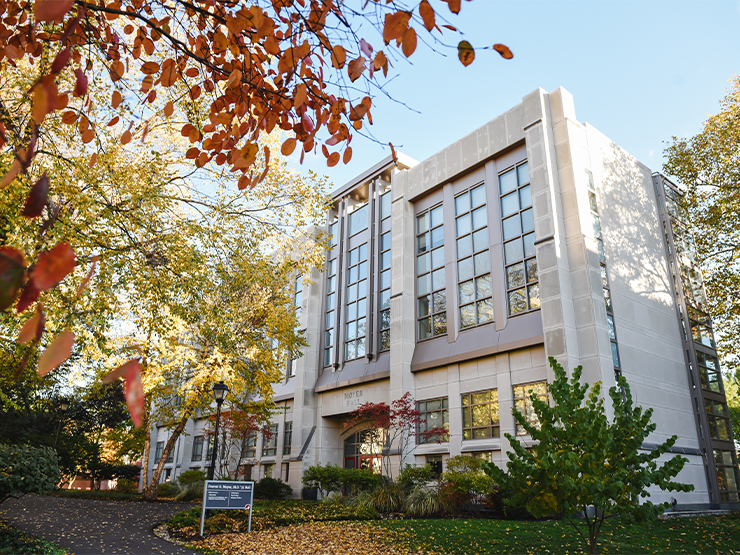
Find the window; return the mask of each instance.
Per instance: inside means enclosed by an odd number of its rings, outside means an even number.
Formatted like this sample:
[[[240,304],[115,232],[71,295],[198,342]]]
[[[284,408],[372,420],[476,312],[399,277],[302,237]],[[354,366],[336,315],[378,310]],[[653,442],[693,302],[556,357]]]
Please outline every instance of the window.
[[[285,425],[283,447],[283,455],[288,455],[291,453],[292,437],[292,422],[286,422]]]
[[[688,310],[690,321],[693,340],[698,343],[710,348],[715,349],[716,347],[712,332],[711,321],[708,315],[702,311],[688,305]]]
[[[713,452],[718,479],[720,492],[720,497],[722,502],[736,502],[740,501],[738,490],[740,486],[740,473],[734,451],[720,450],[715,449]]]
[[[191,461],[202,461],[203,450],[204,436],[196,436],[193,440],[192,452],[191,457]]]
[[[493,321],[493,308],[491,294],[491,284],[489,242],[487,223],[487,213],[485,185],[482,184],[455,197],[457,266],[458,274],[458,297],[461,329]]]
[[[724,393],[723,388],[718,358],[714,356],[697,350],[696,353],[699,369],[701,383],[703,389],[719,393]]]
[[[368,228],[368,204],[366,203],[361,207],[354,210],[349,216],[349,236],[352,236]]]
[[[495,438],[500,437],[500,429],[498,399],[498,393],[496,389],[491,390],[462,395],[463,421],[463,439],[476,439]]]
[[[548,403],[547,382],[537,382],[514,387],[514,394],[515,408],[523,415],[526,422],[539,427],[539,421],[534,409],[530,396],[533,394],[541,400]],[[516,435],[527,435],[526,431],[517,421],[516,426]]]
[[[163,453],[164,445],[164,441],[158,441],[156,445],[155,457],[154,458],[155,463],[157,463],[160,459]]]
[[[417,216],[417,300],[418,338],[421,340],[447,333],[446,297],[443,210],[441,205]]]
[[[480,452],[475,452],[470,454],[471,457],[478,459],[480,459],[485,462],[492,462],[493,451],[482,451]]]
[[[267,478],[271,478],[273,474],[273,472],[274,464],[265,464],[264,466],[263,464],[264,470],[264,477]]]
[[[420,421],[417,427],[417,443],[435,443],[439,441],[449,441],[449,434],[435,434],[430,436],[426,434],[431,430],[435,428],[443,428],[449,432],[449,410],[447,397],[438,399],[417,402],[417,409],[420,413],[419,417]]]
[[[253,465],[249,464],[251,465],[242,465],[240,468],[239,473],[243,481],[251,481],[252,479],[252,473]]]
[[[294,302],[296,313],[297,326],[296,331],[300,328],[300,323],[302,312],[302,289],[301,276],[297,276],[294,285]],[[290,360],[288,367],[288,377],[294,377],[296,372],[295,365],[295,360]]]
[[[206,458],[209,462],[210,461],[212,460],[214,444],[214,437],[211,433],[208,437],[207,450]]]
[[[277,446],[278,424],[273,424],[270,426],[271,436],[268,440],[267,434],[263,434],[262,456],[276,456]]]
[[[367,250],[367,242],[349,251],[347,277],[346,310],[345,343],[345,360],[348,361],[365,356],[366,317],[368,273]]]
[[[513,316],[540,307],[540,303],[534,229],[534,219],[529,181],[528,162],[499,175],[501,202],[507,294],[509,315]]]
[[[283,477],[282,480],[286,483],[288,483],[289,479],[289,474],[290,464],[288,463],[283,463],[282,466],[282,473]]]
[[[380,238],[380,260],[379,266],[380,270],[379,285],[379,351],[390,349],[390,307],[391,285],[391,272],[390,268],[391,264],[391,231],[382,234]]]
[[[242,438],[241,458],[251,458],[256,457],[256,451],[257,435],[256,431],[250,431]]]
[[[709,425],[710,437],[714,439],[730,441],[730,423],[727,406],[725,403],[707,399],[704,399]]]
[[[430,466],[435,477],[435,478],[439,478],[443,471],[443,463],[441,455],[426,455],[426,464]]]
[[[173,463],[174,461],[175,448],[173,448],[168,455],[167,460],[166,458],[166,463]]]
[[[336,292],[338,275],[337,274],[337,259],[335,258],[328,261],[326,272],[327,273],[325,331],[324,354],[324,366],[332,365],[334,361],[334,340],[337,296]]]
[[[385,440],[385,431],[378,429],[367,429],[351,435],[344,440],[344,468],[352,468],[367,469],[376,474],[381,474],[381,468],[382,458],[381,454]]]
[[[329,232],[330,238],[329,242],[330,244],[330,248],[337,246],[339,237],[338,234],[338,219],[335,217],[333,222],[329,226]]]
[[[392,207],[391,205],[392,201],[392,197],[390,187],[381,195],[381,220],[385,219],[391,216],[391,211]]]

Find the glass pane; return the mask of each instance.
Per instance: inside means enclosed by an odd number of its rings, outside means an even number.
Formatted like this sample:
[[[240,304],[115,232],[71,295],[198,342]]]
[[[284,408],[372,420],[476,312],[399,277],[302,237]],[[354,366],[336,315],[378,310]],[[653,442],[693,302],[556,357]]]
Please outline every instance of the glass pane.
[[[597,248],[599,256],[599,258],[601,263],[605,263],[605,257],[603,247],[603,243],[601,239],[597,239]]]
[[[358,266],[354,266],[350,268],[349,267],[348,276],[348,282],[350,283],[354,283],[358,281]]]
[[[470,404],[470,395],[463,395],[462,398],[462,403],[465,407],[466,406]]]
[[[363,261],[367,260],[367,242],[359,247],[359,260],[357,261]]]
[[[507,289],[510,289],[524,285],[524,265],[522,262],[506,268],[507,276]]]
[[[431,269],[430,264],[430,253],[425,253],[425,254],[417,256],[417,274],[422,274],[427,272]]]
[[[431,274],[427,274],[422,276],[417,279],[417,295],[423,295],[428,294],[431,290]]]
[[[471,203],[472,207],[476,207],[485,203],[486,199],[485,192],[485,185],[479,185],[479,186],[471,190]]]
[[[606,270],[606,266],[603,264],[601,264],[601,268],[602,286],[604,287],[608,287],[608,278]]]
[[[391,248],[391,232],[387,232],[383,234],[382,233],[381,240],[381,248],[380,246],[381,251],[387,250]]]
[[[443,209],[441,205],[431,210],[431,227],[435,227],[441,225],[443,222]]]
[[[598,211],[595,194],[593,192],[589,191],[588,193],[590,209],[595,212],[599,212]]]
[[[602,238],[602,234],[600,224],[600,219],[598,215],[594,214],[592,214],[592,224],[594,235],[594,237],[598,238]]]
[[[363,339],[361,340],[357,340],[356,343],[356,357],[361,357],[365,356],[365,340]]]
[[[458,262],[458,281],[467,280],[472,278],[474,274],[473,259],[474,258],[470,257],[465,259]]]
[[[391,274],[390,270],[386,270],[382,272],[381,271],[380,280],[380,289],[383,289],[390,288],[391,282]]]
[[[440,410],[441,408],[441,400],[434,400],[426,403],[426,409],[427,411],[436,410]],[[428,419],[432,418],[434,416],[432,415],[428,415]],[[432,426],[430,427],[434,427],[436,426]]]
[[[382,253],[380,258],[381,260],[381,264],[380,262],[381,269],[385,269],[390,267],[391,263],[391,251],[387,251],[383,253]]]
[[[418,298],[418,316],[421,317],[429,315],[431,312],[431,296],[426,296]]]
[[[330,329],[334,327],[334,311],[333,311],[326,313],[325,323],[325,327],[326,329]]]
[[[613,361],[613,364],[615,368],[619,368],[620,366],[618,351],[617,345],[614,341],[611,344],[611,349]]]
[[[338,222],[335,222],[331,224],[329,229],[329,233],[331,237],[330,244],[332,247],[336,245],[337,245],[338,239],[337,231],[338,229]]]
[[[336,276],[333,276],[327,279],[327,291],[329,292],[333,292],[335,291],[336,283]]]
[[[612,304],[610,296],[610,291],[607,289],[603,289],[603,290],[605,301],[606,311],[611,312],[612,310]]]
[[[456,216],[468,212],[470,209],[470,198],[467,192],[455,198],[455,212]]]
[[[383,219],[391,215],[391,203],[392,199],[390,190],[381,196],[381,218]]]
[[[471,412],[469,407],[463,409],[463,427],[467,428],[471,427]],[[463,398],[465,404],[465,399],[469,398],[465,395]]]
[[[519,179],[519,186],[529,183],[530,179],[528,169],[528,163],[524,163],[517,168],[518,175]]]
[[[539,294],[539,284],[529,285],[528,290],[530,305],[531,309],[539,308],[541,305]]]
[[[471,229],[471,218],[470,214],[466,214],[461,216],[456,219],[456,228],[458,237],[470,233]]]
[[[367,228],[368,224],[368,205],[366,204],[361,208],[356,210],[350,214],[349,221],[349,235],[351,236]]]
[[[613,316],[609,315],[607,315],[610,339],[615,340],[616,340],[615,330]]]
[[[522,229],[524,233],[534,230],[534,226],[533,209],[529,209],[525,210],[521,213],[522,223]]]
[[[357,264],[358,262],[358,249],[356,248],[351,250],[350,249],[348,263],[349,266],[353,266]]]
[[[388,330],[383,330],[385,331],[381,331],[380,338],[380,349],[382,350],[389,349],[390,347],[390,331]]]
[[[328,264],[327,269],[327,275],[334,275],[336,272],[336,259],[332,259]]]
[[[501,196],[517,188],[517,183],[516,174],[513,169],[499,176],[500,186],[500,190]]]
[[[360,281],[357,286],[357,298],[360,299],[366,297],[367,293],[367,279]]]
[[[471,302],[475,299],[474,294],[475,296],[474,284],[472,280],[470,280],[459,284],[459,304],[462,305]]]
[[[431,235],[431,248],[433,248],[442,245],[444,242],[444,227],[439,227],[432,230]]]
[[[535,242],[535,233],[531,233],[523,236],[525,256],[526,258],[530,257],[535,256],[536,252],[536,248],[534,244]]]
[[[425,234],[417,237],[417,253],[422,253],[428,250],[429,246],[429,234]]]
[[[532,205],[531,192],[530,187],[526,186],[519,190],[520,200],[520,204],[523,209]]]
[[[475,274],[478,275],[485,273],[490,272],[490,261],[489,252],[486,250],[474,256],[475,264]]]
[[[517,239],[504,244],[505,258],[506,265],[507,264],[523,259],[523,252],[522,243],[521,239]]]
[[[432,273],[432,290],[439,290],[445,288],[445,269],[443,268]]]
[[[333,343],[334,329],[330,329],[325,331],[325,346],[331,346]]]
[[[464,328],[476,325],[475,304],[470,304],[461,307],[460,312],[461,328]]]
[[[357,335],[357,321],[353,321],[346,324],[346,340],[350,340],[354,339]]]
[[[535,258],[530,260],[526,261],[527,275],[527,282],[537,281],[538,277],[537,266],[537,262]]]
[[[478,316],[478,322],[481,324],[488,322],[493,321],[493,307],[491,299],[486,300],[477,302]]]
[[[508,296],[509,298],[509,311],[511,315],[514,315],[523,312],[527,310],[526,302],[525,293],[524,289],[520,289],[515,291],[510,292]]]
[[[473,426],[476,427],[490,426],[490,410],[488,404],[482,404],[480,405],[474,405],[472,408],[472,414]],[[475,394],[474,397],[474,404],[475,402]]]
[[[357,303],[349,303],[347,306],[347,320],[355,320],[357,317]]]
[[[503,236],[504,240],[508,240],[521,235],[521,231],[520,218],[517,214],[513,216],[503,220]]]
[[[357,321],[357,333],[356,337],[361,338],[359,337],[364,337],[366,334],[366,318],[362,318]]]
[[[473,243],[471,234],[457,240],[457,258],[459,259],[464,258],[471,255],[473,251]]]
[[[477,229],[483,227],[487,225],[487,216],[486,207],[484,206],[477,209],[472,212],[473,222],[473,229]]]
[[[444,266],[445,260],[444,247],[439,247],[441,248],[434,249],[431,254],[432,256],[432,268],[438,268]]]
[[[446,291],[442,290],[444,291],[439,291],[433,294],[433,309],[434,313],[446,311]]]
[[[333,348],[327,348],[329,349],[325,349],[324,356],[324,366],[329,366],[333,361]]]
[[[428,316],[427,318],[421,319],[418,324],[419,328],[419,339],[423,339],[431,337],[431,320]]]
[[[367,304],[366,299],[362,301],[358,302],[358,306],[357,313],[358,318],[362,318],[362,317],[366,316],[366,308]]]
[[[502,207],[502,216],[505,217],[518,211],[519,210],[518,197],[515,192],[501,198]]]
[[[490,273],[480,277],[475,280],[476,288],[476,299],[483,299],[491,296],[491,282]]]
[[[345,359],[348,360],[354,359],[356,356],[355,341],[351,341],[345,344]]]
[[[483,439],[491,437],[491,430],[488,426],[487,428],[475,428],[472,430],[473,434],[473,439]]]
[[[380,312],[380,329],[388,329],[390,326],[390,311],[388,310],[384,310]]]
[[[333,310],[334,308],[334,299],[335,295],[336,294],[332,293],[328,295],[327,296],[327,300],[326,307],[327,311]]]
[[[436,335],[447,334],[447,326],[446,313],[442,312],[433,316],[434,328],[434,334]]]
[[[474,253],[489,247],[489,238],[487,229],[483,229],[473,233],[473,239]]]
[[[429,214],[425,213],[417,217],[417,234],[421,233],[429,229]]]

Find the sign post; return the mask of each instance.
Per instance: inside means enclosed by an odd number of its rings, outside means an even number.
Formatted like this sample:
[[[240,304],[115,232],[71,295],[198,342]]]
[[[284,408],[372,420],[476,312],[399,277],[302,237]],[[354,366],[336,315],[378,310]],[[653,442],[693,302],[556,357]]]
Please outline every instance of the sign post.
[[[200,536],[203,536],[205,513],[206,509],[226,509],[249,510],[248,528],[248,532],[251,532],[251,528],[254,482],[208,480],[207,480],[204,487],[203,505],[200,528]]]

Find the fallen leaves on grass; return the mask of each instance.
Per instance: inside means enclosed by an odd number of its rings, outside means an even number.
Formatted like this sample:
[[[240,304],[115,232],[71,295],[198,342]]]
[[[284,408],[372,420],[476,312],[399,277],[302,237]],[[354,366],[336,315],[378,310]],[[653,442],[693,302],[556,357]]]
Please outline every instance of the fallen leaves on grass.
[[[265,530],[259,532],[215,535],[203,540],[192,542],[193,546],[214,550],[225,555],[273,555],[277,553],[284,555],[328,555],[332,554],[359,555],[412,554],[408,548],[391,545],[397,542],[399,534],[379,527],[353,523],[316,523]],[[420,555],[432,555],[431,552],[417,552]]]

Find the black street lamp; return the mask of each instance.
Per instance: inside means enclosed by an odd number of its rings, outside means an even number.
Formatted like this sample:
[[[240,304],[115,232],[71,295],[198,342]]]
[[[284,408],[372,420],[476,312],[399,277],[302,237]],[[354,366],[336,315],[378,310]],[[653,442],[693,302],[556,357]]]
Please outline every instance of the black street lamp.
[[[213,385],[213,392],[215,400],[217,404],[217,410],[212,457],[209,473],[209,480],[213,480],[218,446],[218,437],[220,414],[220,408],[228,392],[228,388],[222,380],[218,383]]]
[[[66,412],[70,405],[70,402],[65,398],[61,398],[58,402],[58,408],[61,413],[60,421],[59,423],[55,441],[54,447],[55,451],[57,448],[59,437],[63,422],[64,416]]]

